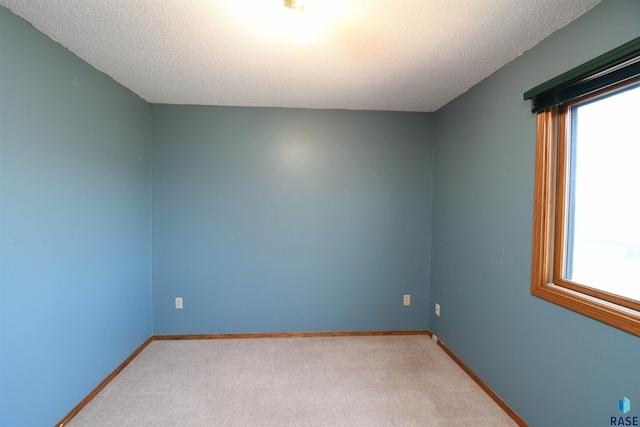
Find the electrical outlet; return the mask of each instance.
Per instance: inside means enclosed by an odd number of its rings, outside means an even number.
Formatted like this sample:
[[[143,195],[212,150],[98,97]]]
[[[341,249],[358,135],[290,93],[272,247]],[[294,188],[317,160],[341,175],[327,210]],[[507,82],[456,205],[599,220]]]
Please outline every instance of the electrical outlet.
[[[175,300],[175,309],[182,309],[183,307],[183,298],[181,297],[176,297]]]
[[[403,300],[403,305],[405,306],[409,306],[410,304],[410,295],[404,295]]]
[[[437,336],[434,334],[433,333],[431,337],[433,342],[437,344],[438,340]]]
[[[440,305],[437,303],[435,303],[435,312],[436,316],[440,316]]]

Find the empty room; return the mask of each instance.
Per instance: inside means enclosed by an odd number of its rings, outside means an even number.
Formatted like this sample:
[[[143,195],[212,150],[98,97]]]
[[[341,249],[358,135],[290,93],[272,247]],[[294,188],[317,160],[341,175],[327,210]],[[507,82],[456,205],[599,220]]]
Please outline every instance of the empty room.
[[[640,425],[640,76],[640,0],[131,0],[0,0],[0,427],[156,425],[225,426],[585,426]]]

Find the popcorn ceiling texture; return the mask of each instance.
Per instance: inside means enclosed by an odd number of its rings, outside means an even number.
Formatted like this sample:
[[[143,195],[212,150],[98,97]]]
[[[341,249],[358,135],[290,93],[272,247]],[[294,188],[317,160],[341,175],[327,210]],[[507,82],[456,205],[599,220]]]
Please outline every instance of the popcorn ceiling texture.
[[[334,109],[414,111],[435,111],[516,57],[597,4],[600,0],[369,0],[320,1],[333,6],[342,13],[318,32],[315,43],[296,45],[290,17],[296,13],[287,9],[280,0],[0,0],[4,5],[96,68],[151,103],[283,107]],[[311,4],[305,13],[311,14]]]

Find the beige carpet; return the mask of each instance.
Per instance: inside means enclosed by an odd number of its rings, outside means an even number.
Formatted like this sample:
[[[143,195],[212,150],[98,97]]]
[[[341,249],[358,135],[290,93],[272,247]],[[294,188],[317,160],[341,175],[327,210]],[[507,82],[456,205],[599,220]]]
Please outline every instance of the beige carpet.
[[[68,426],[336,426],[454,426],[495,427],[516,425],[428,336],[373,336],[368,337],[294,338],[166,341],[154,341],[141,353],[70,422]]]

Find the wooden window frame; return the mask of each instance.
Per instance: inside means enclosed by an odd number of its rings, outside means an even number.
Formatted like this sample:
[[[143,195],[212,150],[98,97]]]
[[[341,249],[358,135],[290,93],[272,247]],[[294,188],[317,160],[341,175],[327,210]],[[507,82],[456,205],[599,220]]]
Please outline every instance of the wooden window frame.
[[[567,180],[567,169],[571,108],[576,105],[638,82],[640,79],[634,78],[631,82],[627,81],[579,98],[558,107],[552,107],[537,114],[535,179],[534,196],[534,223],[531,292],[534,295],[631,333],[640,336],[640,304],[636,301],[570,281],[563,278],[565,243],[565,219]]]

